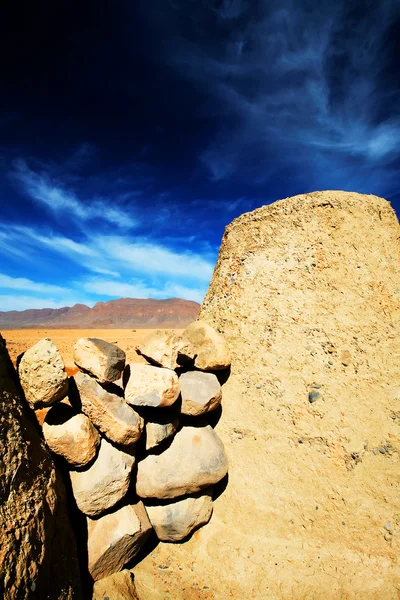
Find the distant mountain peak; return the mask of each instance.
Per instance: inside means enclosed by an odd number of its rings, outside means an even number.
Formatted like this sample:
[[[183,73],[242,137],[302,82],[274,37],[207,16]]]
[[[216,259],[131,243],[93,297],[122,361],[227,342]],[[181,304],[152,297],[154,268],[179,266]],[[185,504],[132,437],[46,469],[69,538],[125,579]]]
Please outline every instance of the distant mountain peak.
[[[71,307],[64,307],[57,309],[48,308],[0,312],[0,329],[6,329],[31,328],[35,327],[60,328],[183,328],[196,319],[200,308],[199,303],[178,298],[172,298],[160,300],[150,299],[120,298],[104,302],[98,302],[91,308],[83,304],[76,304]]]

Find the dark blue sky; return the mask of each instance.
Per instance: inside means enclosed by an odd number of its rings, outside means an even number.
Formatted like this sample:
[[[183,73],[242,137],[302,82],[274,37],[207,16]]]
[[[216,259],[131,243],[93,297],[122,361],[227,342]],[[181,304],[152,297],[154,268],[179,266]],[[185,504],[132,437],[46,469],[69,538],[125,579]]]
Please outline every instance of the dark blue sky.
[[[51,307],[94,302],[123,296],[159,298],[177,296],[201,301],[211,277],[224,227],[237,215],[281,198],[320,189],[340,189],[383,195],[399,208],[400,123],[399,102],[400,1],[330,0],[123,0],[14,2],[6,0],[0,9],[0,310]]]

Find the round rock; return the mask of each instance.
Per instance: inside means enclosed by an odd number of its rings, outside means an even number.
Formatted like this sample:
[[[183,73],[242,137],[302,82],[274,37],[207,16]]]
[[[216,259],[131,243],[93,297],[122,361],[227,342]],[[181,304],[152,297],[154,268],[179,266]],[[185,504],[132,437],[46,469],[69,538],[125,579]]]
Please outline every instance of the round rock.
[[[153,366],[135,363],[130,363],[126,368],[124,373],[125,395],[125,401],[134,406],[161,407],[172,405],[177,399],[180,393],[179,378],[173,370]]]
[[[95,457],[100,441],[100,437],[97,431],[87,416],[81,413],[76,413],[73,408],[68,405],[63,403],[59,403],[49,409],[43,424],[43,434],[48,447],[55,453],[66,459],[69,464],[78,467],[82,467],[86,465]]]
[[[56,346],[48,337],[41,340],[24,353],[18,367],[19,378],[26,398],[31,407],[37,409],[49,406],[62,399],[68,394],[68,378],[62,358]]]
[[[74,377],[78,392],[81,409],[90,419],[97,428],[110,440],[123,445],[129,445],[135,443],[139,438],[142,432],[144,424],[143,419],[128,405],[124,399],[117,395],[106,391],[97,381],[86,374],[79,372]]]
[[[97,379],[102,383],[108,383],[116,381],[120,378],[125,366],[126,356],[124,351],[114,344],[97,338],[80,338],[76,343],[74,347],[74,362],[82,370],[87,372]]]
[[[185,538],[196,528],[207,523],[211,517],[213,508],[211,491],[195,495],[176,501],[161,505],[146,505],[147,514],[159,540],[169,542],[179,541]]]
[[[179,425],[179,417],[175,415],[173,416],[168,413],[164,416],[163,412],[159,411],[159,415],[150,418],[146,418],[146,424],[145,428],[146,436],[146,450],[149,450],[161,444],[164,440],[168,439],[174,435]]]
[[[127,505],[112,513],[106,515],[96,520],[88,519],[88,551],[89,571],[95,581],[106,577],[118,571],[136,555],[148,537],[152,529],[144,505],[140,502],[135,505]]]
[[[175,436],[171,444],[165,451],[158,455],[150,455],[138,463],[138,468],[136,490],[139,497],[167,499],[195,493],[220,481],[226,474],[228,470],[228,463],[222,443],[210,425],[202,427],[183,427]]]
[[[119,572],[99,580],[94,583],[93,590],[92,600],[104,600],[107,598],[114,600],[139,600],[134,583],[134,576],[132,572],[128,570],[123,570]]]
[[[211,326],[203,321],[196,321],[187,327],[184,331],[179,342],[178,353],[178,360],[179,364],[185,364],[192,361],[195,367],[202,370],[217,370],[224,369],[230,366],[231,362],[231,356],[225,339]]]
[[[179,379],[181,390],[182,403],[181,412],[186,415],[190,415],[194,416],[203,414],[213,410],[220,405],[222,397],[222,390],[216,375],[199,371],[191,371],[182,374]]]
[[[151,363],[165,368],[174,369],[179,366],[177,362],[178,346],[179,339],[176,334],[168,330],[157,330],[147,336],[144,340],[140,342],[136,348],[136,352]]]
[[[129,488],[131,472],[135,461],[132,447],[130,454],[116,448],[102,437],[98,456],[88,469],[80,471],[70,471],[70,476],[73,494],[78,507],[84,514],[92,517],[100,515],[124,497]]]

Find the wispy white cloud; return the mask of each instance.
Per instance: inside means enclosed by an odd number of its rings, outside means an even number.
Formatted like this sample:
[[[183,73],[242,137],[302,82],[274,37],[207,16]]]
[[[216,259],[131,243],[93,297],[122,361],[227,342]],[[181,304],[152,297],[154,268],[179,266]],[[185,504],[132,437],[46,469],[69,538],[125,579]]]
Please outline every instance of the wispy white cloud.
[[[73,305],[77,303],[82,303],[92,306],[95,302],[95,298],[84,292],[81,287],[76,288],[72,285],[68,286],[61,286],[21,277],[14,277],[4,274],[0,274],[0,311],[17,310],[24,310],[32,308],[57,308]]]
[[[215,256],[207,244],[196,253],[187,250],[177,251],[147,239],[138,237],[133,241],[126,237],[120,236],[94,235],[83,242],[78,242],[58,234],[45,234],[29,227],[18,226],[0,227],[0,252],[18,252],[22,245],[26,249],[20,253],[21,258],[27,256],[27,247],[31,247],[33,251],[39,252],[46,249],[64,256],[93,272],[117,276],[126,273],[133,275],[140,273],[150,277],[155,276],[172,277],[177,280],[182,279],[204,281],[209,282],[213,271]]]
[[[24,160],[20,159],[14,162],[13,176],[19,183],[27,196],[55,214],[64,217],[72,217],[76,220],[86,222],[97,220],[107,222],[120,228],[131,228],[136,225],[136,221],[125,208],[104,198],[86,199],[79,199],[74,191],[67,189],[63,183],[45,171],[37,172],[30,168]]]
[[[22,226],[0,227],[0,256],[23,246],[33,270],[37,264],[43,265],[59,256],[60,272],[65,264],[70,275],[64,278],[63,286],[52,285],[38,282],[25,278],[13,278],[6,274],[0,275],[0,288],[34,292],[44,295],[53,305],[62,306],[76,303],[83,293],[86,304],[108,297],[151,297],[155,298],[180,297],[201,302],[204,296],[213,272],[215,258],[208,245],[197,253],[185,250],[179,251],[145,239],[137,238],[133,241],[121,236],[94,236],[78,242],[58,234],[47,233]],[[23,255],[16,258],[23,258],[22,267],[27,270],[27,261]],[[71,269],[71,262],[77,268]]]
[[[209,281],[213,271],[213,264],[199,255],[185,251],[178,252],[164,247],[160,244],[143,239],[130,243],[123,237],[102,237],[94,240],[94,244],[99,248],[104,246],[104,253],[108,259],[115,260],[131,271],[150,274],[161,274],[178,278],[185,278]]]
[[[14,278],[4,274],[0,274],[0,290],[7,289],[44,293],[45,294],[62,294],[66,292],[65,288],[56,285],[44,283],[39,283],[26,278]]]

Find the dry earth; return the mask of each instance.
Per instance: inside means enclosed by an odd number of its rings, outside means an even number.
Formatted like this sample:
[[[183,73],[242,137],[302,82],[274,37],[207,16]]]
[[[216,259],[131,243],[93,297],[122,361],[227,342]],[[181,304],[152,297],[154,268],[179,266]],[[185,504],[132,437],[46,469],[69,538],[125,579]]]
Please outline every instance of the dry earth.
[[[126,329],[22,329],[20,330],[11,330],[3,331],[3,336],[7,342],[7,347],[10,357],[14,364],[18,356],[44,337],[48,337],[55,343],[61,354],[65,364],[70,369],[74,367],[73,354],[73,348],[76,341],[81,337],[88,337],[99,338],[116,344],[127,353],[127,362],[146,362],[144,358],[138,355],[135,350],[136,344],[153,330],[145,329],[132,330]],[[182,330],[173,330],[178,332]]]

